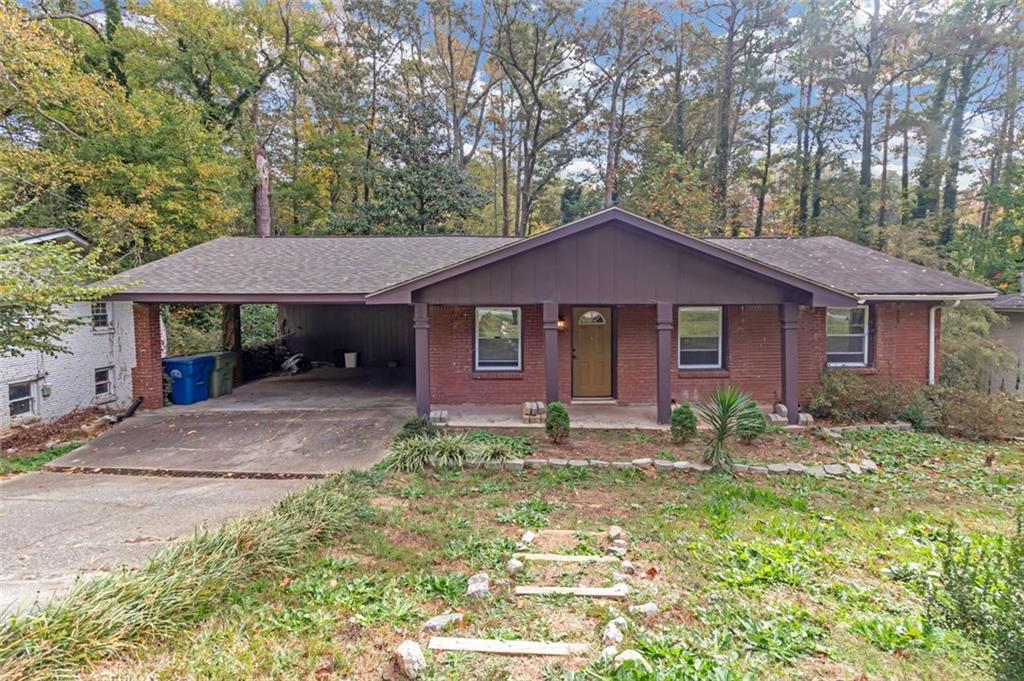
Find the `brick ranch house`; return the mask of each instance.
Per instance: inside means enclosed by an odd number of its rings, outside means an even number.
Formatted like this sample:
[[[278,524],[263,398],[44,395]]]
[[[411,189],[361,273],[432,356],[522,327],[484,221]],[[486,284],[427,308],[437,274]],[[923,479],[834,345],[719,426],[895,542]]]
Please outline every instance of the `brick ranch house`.
[[[934,382],[937,371],[941,305],[995,296],[989,288],[880,253],[835,237],[703,239],[683,234],[615,207],[528,238],[456,236],[221,238],[124,273],[118,280],[135,284],[112,298],[134,302],[137,365],[133,384],[148,406],[160,405],[159,303],[276,303],[289,348],[329,362],[345,350],[359,351],[362,366],[414,366],[416,406],[421,415],[440,404],[516,404],[532,400],[654,405],[658,423],[668,423],[672,402],[694,401],[723,383],[738,386],[763,404],[785,403],[790,422],[797,422],[799,407],[825,367],[840,367],[879,380]]]

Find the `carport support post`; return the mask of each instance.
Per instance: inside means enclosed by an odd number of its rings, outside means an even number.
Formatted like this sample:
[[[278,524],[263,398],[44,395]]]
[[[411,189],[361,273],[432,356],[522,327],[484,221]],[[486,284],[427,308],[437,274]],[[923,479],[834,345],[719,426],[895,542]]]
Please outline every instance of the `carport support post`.
[[[430,411],[430,374],[429,367],[430,363],[429,352],[429,306],[424,303],[414,303],[414,311],[413,320],[415,344],[416,405],[418,415],[428,416]]]
[[[799,304],[792,302],[787,302],[779,305],[779,312],[781,336],[782,370],[782,388],[783,402],[787,409],[788,424],[795,425],[799,423],[799,357],[798,348],[799,326]]]
[[[549,404],[559,400],[558,336],[558,316],[559,312],[557,303],[548,301],[543,303],[543,320],[545,359],[545,401]]]
[[[657,302],[656,307],[657,354],[656,368],[657,372],[657,420],[659,424],[669,424],[671,417],[671,371],[673,351],[672,347],[673,305],[667,302]]]

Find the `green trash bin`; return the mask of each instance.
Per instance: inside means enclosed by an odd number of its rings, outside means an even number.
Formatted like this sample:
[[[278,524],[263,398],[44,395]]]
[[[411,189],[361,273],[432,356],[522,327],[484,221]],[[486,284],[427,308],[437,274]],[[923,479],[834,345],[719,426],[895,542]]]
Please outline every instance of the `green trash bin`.
[[[213,398],[232,393],[234,382],[234,371],[237,361],[237,354],[231,351],[224,351],[216,353],[210,353],[214,358],[214,365],[211,376],[209,386],[209,396]]]

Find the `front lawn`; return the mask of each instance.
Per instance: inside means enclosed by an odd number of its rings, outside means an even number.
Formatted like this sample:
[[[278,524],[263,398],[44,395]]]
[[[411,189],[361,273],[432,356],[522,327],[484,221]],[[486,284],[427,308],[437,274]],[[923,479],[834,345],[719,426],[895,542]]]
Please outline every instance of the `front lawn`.
[[[630,535],[630,557],[639,568],[628,603],[656,602],[662,612],[647,621],[635,616],[622,646],[639,650],[654,667],[650,679],[912,679],[991,678],[983,649],[928,619],[918,577],[936,567],[938,534],[948,522],[979,540],[1011,531],[1024,487],[1024,454],[1017,446],[972,444],[912,433],[870,432],[845,435],[840,447],[824,448],[806,435],[771,435],[775,448],[839,460],[871,458],[884,467],[881,473],[850,479],[817,480],[804,475],[742,477],[608,470],[474,471],[352,477],[349,483],[368,493],[372,512],[327,549],[311,549],[297,568],[235,588],[198,626],[139,648],[145,654],[103,664],[91,671],[93,678],[301,678],[388,679],[393,651],[403,639],[430,640],[420,629],[427,618],[454,609],[465,613],[464,623],[446,635],[592,643],[591,654],[575,658],[523,658],[427,652],[429,679],[615,679],[608,664],[599,660],[601,628],[626,605],[561,596],[514,597],[502,569],[525,528],[600,530],[617,523]],[[530,564],[517,583],[609,586],[612,568]],[[575,439],[592,449],[603,439],[634,454],[647,436],[630,433],[603,433]],[[483,569],[492,576],[492,597],[482,602],[463,598],[468,576]],[[598,541],[587,538],[537,548],[560,552],[600,551]],[[660,441],[647,442],[650,457],[671,447]],[[996,452],[995,467],[984,468],[985,456]]]

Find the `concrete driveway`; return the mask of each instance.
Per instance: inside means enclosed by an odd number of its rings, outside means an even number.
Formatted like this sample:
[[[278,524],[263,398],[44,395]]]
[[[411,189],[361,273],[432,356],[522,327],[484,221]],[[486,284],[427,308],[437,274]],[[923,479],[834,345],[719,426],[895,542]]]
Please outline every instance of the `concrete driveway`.
[[[240,387],[233,394],[193,405],[169,407],[139,414],[114,427],[86,445],[48,464],[47,471],[162,472],[186,475],[233,475],[249,477],[317,477],[344,470],[368,468],[385,455],[388,441],[406,419],[415,413],[413,397],[406,375],[383,371],[324,368],[296,376],[266,378]]]
[[[67,590],[79,574],[88,575],[108,571],[122,565],[141,565],[172,541],[192,535],[197,527],[221,525],[225,521],[266,508],[293,490],[312,483],[307,480],[250,480],[49,473],[31,473],[0,481],[0,619]]]

